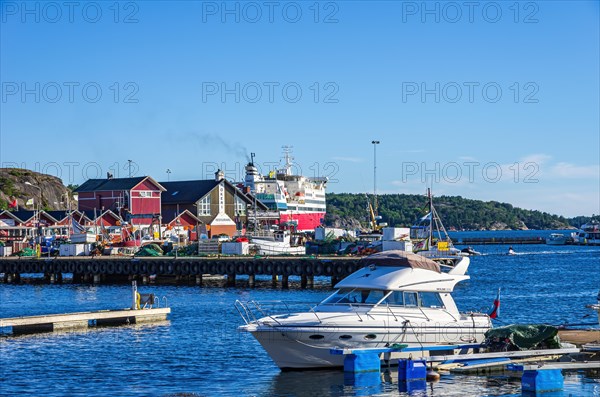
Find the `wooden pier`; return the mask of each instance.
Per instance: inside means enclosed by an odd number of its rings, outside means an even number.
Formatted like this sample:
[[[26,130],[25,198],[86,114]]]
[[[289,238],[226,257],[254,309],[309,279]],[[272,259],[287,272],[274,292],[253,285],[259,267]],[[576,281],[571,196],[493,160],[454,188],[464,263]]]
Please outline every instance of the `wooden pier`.
[[[129,309],[117,310],[105,310],[89,312],[32,316],[9,318],[0,318],[0,328],[11,327],[13,335],[29,334],[42,332],[65,331],[70,330],[85,329],[89,327],[114,325],[135,324],[162,321],[167,320],[167,316],[172,310],[167,307],[165,308],[156,308],[136,310]]]
[[[202,285],[204,276],[211,275],[226,276],[226,286],[235,286],[236,276],[248,276],[249,287],[254,287],[257,276],[271,276],[274,282],[280,281],[283,288],[287,288],[289,276],[299,276],[302,288],[313,286],[315,276],[330,277],[333,284],[359,269],[359,257],[181,257],[177,258],[169,257],[70,257],[40,258],[10,257],[0,259],[0,273],[4,273],[4,283],[18,283],[22,274],[43,274],[48,283],[60,283],[64,274],[72,274],[74,283],[130,282],[135,279],[147,284],[150,276],[155,276],[157,280],[161,278]]]

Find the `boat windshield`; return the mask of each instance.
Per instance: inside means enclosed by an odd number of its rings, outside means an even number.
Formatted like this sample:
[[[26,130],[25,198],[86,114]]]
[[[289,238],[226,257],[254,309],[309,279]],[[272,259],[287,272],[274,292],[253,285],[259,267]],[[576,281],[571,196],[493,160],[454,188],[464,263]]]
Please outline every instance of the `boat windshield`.
[[[352,288],[342,288],[325,300],[320,304],[352,304],[375,305],[383,299],[387,291],[380,290],[376,290]]]
[[[438,292],[395,291],[374,290],[353,288],[342,288],[326,299],[320,305],[350,304],[367,305],[373,306],[378,305],[410,307],[439,308],[445,308],[444,304]]]

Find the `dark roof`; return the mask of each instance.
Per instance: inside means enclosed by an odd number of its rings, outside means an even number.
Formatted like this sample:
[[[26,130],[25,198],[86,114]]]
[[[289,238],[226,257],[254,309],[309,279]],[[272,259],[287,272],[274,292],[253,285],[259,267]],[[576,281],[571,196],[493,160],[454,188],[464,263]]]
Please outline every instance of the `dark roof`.
[[[118,219],[120,219],[119,215],[117,214],[113,211],[109,210],[105,210],[104,212],[100,211],[88,210],[83,210],[85,211],[81,211],[90,221],[94,221],[95,218],[99,218],[106,213],[110,213],[116,217]]]
[[[12,211],[4,210],[0,212],[0,215],[5,214],[6,214],[14,218],[17,218],[18,220],[22,220],[21,219],[17,217],[14,213],[16,211]]]
[[[31,210],[20,210],[18,211],[10,211],[12,212],[7,211],[17,218],[23,222],[25,222],[29,220],[36,215],[37,211]],[[45,211],[40,211],[40,214],[43,215],[45,214],[57,221],[64,218],[65,217],[60,217],[59,219],[54,216],[49,212]]]
[[[419,268],[434,271],[440,274],[441,270],[439,264],[423,256],[408,252],[397,250],[392,250],[388,251],[385,251],[373,254],[361,259],[360,262],[361,268],[373,264],[379,266],[404,267]]]
[[[167,189],[161,196],[161,204],[191,204],[195,203],[216,187],[221,182],[214,180],[195,180],[191,181],[159,182],[160,185]],[[225,180],[225,186],[231,190],[237,191],[236,195],[252,206],[254,198],[251,194],[246,194],[239,189],[229,181]],[[268,210],[267,206],[257,199],[257,208],[261,210]]]
[[[193,180],[191,181],[159,182],[167,190],[161,194],[161,204],[172,204],[195,203],[203,197],[218,185],[220,181],[212,180]]]
[[[20,220],[24,222],[30,219],[34,216],[36,211],[30,210],[21,210],[17,211],[11,211],[10,213],[16,217]]]
[[[115,191],[126,190],[130,190],[143,181],[150,177],[144,176],[139,177],[125,178],[97,179],[90,179],[85,182],[74,191],[77,192],[109,191],[113,190]]]
[[[52,211],[44,211],[48,214],[54,218],[58,221],[60,221],[64,219],[64,218],[68,216],[68,212],[65,210],[54,210]]]
[[[162,212],[162,216],[161,223],[164,224],[168,224],[170,223],[178,217],[177,211],[175,209],[171,210],[167,210]],[[187,213],[190,216],[199,223],[202,223],[193,213],[186,209],[186,210],[180,212],[178,216],[182,216]]]

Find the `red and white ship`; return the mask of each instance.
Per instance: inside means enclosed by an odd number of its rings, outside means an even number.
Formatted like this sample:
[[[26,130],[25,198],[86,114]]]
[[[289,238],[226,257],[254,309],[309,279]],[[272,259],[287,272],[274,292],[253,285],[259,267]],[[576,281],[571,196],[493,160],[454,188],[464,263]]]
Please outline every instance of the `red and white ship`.
[[[246,173],[244,184],[258,199],[272,210],[280,212],[279,223],[292,226],[298,231],[313,231],[318,226],[322,224],[326,211],[326,202],[325,193],[327,177],[315,177],[311,178],[299,175],[294,175],[292,170],[294,166],[292,162],[291,147],[284,146],[284,164],[282,168],[272,171],[266,176],[261,175],[253,160],[245,167]]]

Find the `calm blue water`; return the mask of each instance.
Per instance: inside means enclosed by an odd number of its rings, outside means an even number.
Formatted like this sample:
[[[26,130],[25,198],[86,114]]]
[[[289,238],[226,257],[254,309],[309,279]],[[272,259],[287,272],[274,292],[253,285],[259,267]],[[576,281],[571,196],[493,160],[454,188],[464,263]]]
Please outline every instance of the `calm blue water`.
[[[366,395],[403,396],[409,394],[399,391],[395,373],[374,385],[352,385],[340,371],[281,373],[251,336],[237,332],[236,327],[242,322],[233,306],[235,300],[285,300],[293,303],[294,308],[304,310],[330,293],[323,278],[315,289],[303,291],[294,287],[286,291],[267,289],[153,286],[141,287],[141,291],[167,296],[173,311],[168,322],[157,325],[94,329],[89,331],[17,337],[0,337],[0,396],[35,395],[58,396],[122,395],[153,396],[193,395],[204,396],[345,396]],[[595,319],[584,305],[594,303],[600,287],[600,247],[525,245],[514,246],[518,255],[506,256],[507,245],[474,246],[485,255],[473,258],[469,272],[472,278],[457,288],[455,298],[461,310],[477,310],[489,307],[501,286],[501,323],[535,323],[590,322]],[[0,317],[127,307],[129,303],[130,286],[28,285],[0,285]],[[439,382],[427,385],[427,390],[410,395],[444,396],[520,396],[520,382],[502,377],[466,376],[446,375]],[[565,391],[544,397],[600,395],[600,380],[580,373],[573,373],[565,377]]]
[[[540,237],[544,239],[553,233],[560,233],[569,236],[577,230],[574,229],[570,230],[524,230],[518,231],[508,230],[486,231],[452,231],[448,233],[451,238],[458,241],[462,238],[496,238],[519,237],[523,238],[528,237]]]

